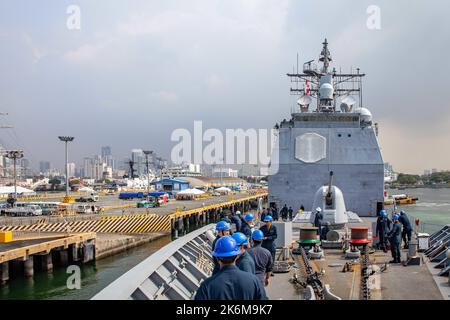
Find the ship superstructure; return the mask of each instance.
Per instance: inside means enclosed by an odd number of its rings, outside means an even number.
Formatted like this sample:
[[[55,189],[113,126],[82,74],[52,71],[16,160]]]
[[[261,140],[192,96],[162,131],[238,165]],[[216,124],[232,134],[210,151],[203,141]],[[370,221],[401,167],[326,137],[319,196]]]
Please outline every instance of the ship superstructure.
[[[373,216],[382,208],[384,197],[384,165],[377,137],[377,127],[369,110],[363,106],[362,93],[362,79],[365,75],[358,70],[348,73],[337,72],[335,68],[331,69],[332,58],[325,38],[319,60],[322,65],[319,69],[313,61],[306,62],[303,66],[303,73],[296,72],[287,74],[294,86],[290,88],[291,94],[298,96],[297,105],[291,112],[291,119],[276,125],[278,142],[274,151],[269,178],[269,202],[275,203],[281,208],[285,203],[295,209],[302,207],[311,211],[315,192],[322,186],[326,185],[330,172],[334,171],[334,183],[343,193],[347,210],[354,212],[361,216]]]

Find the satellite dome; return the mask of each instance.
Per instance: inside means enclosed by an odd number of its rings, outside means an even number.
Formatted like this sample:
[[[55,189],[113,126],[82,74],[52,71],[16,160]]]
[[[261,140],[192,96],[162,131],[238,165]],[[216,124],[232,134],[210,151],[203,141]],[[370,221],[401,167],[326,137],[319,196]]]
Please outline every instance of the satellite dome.
[[[356,101],[353,97],[349,96],[345,96],[341,101],[341,103],[340,108],[342,112],[351,112],[354,104],[356,103]]]
[[[329,83],[323,83],[320,87],[319,91],[320,99],[323,100],[332,100],[333,98],[334,90],[333,86]]]
[[[366,108],[360,108],[361,120],[361,122],[370,123],[372,123],[372,115],[370,111]]]

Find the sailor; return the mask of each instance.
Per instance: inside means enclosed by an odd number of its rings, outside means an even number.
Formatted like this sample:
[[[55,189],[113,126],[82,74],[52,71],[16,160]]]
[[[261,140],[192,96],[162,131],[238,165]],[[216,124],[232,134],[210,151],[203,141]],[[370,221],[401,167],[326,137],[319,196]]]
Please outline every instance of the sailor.
[[[270,209],[272,209],[272,215],[271,213],[273,220],[278,221],[279,217],[279,214],[278,209],[275,203],[274,206]]]
[[[302,204],[299,210],[301,210],[301,212],[305,211],[305,209],[303,205]]]
[[[236,245],[235,240],[229,236],[224,236],[217,241],[216,246],[212,254],[219,262],[220,266],[220,270],[204,281],[202,283],[196,293],[194,300],[267,300],[265,290],[259,279],[255,275],[239,270],[236,266],[236,260],[241,251]]]
[[[240,270],[255,274],[255,264],[253,259],[246,250],[249,246],[249,242],[248,238],[242,233],[238,232],[237,233],[233,233],[232,237],[236,242],[237,245],[241,251],[236,261],[236,265]]]
[[[263,206],[263,210],[261,214],[260,220],[263,221],[264,221],[265,218],[267,214],[266,208],[264,207]]]
[[[287,220],[288,214],[288,208],[286,204],[284,204],[283,208],[281,210],[281,216],[283,220]]]
[[[378,245],[379,249],[386,253],[387,252],[386,247],[387,234],[389,230],[388,231],[387,219],[387,215],[385,211],[386,210],[381,210],[377,218],[376,229],[376,234],[378,237],[379,241]]]
[[[318,228],[317,233],[319,236],[321,231],[321,226],[323,218],[323,214],[321,213],[322,209],[319,207],[317,207],[314,219],[314,226]]]
[[[212,251],[214,251],[216,243],[221,237],[230,235],[231,231],[231,225],[224,221],[219,221],[216,225],[216,229],[217,235],[212,244]],[[215,258],[213,258],[214,266],[214,268],[212,274],[214,274],[218,272],[220,268],[219,261]]]
[[[261,245],[264,238],[264,234],[260,229],[253,231],[252,236],[253,243],[253,247],[248,249],[248,253],[253,257],[255,263],[256,275],[264,286],[267,286],[269,283],[270,274],[272,273],[272,256],[269,250],[265,249]]]
[[[324,223],[323,221],[323,226],[321,232],[320,238],[321,240],[325,240],[327,239],[326,236],[327,234],[330,230],[330,223],[329,221],[325,221]]]
[[[252,231],[251,229],[254,218],[252,214],[247,214],[244,218],[244,222],[243,222],[241,227],[240,232],[247,236],[249,239],[251,236]]]
[[[241,218],[240,217],[241,212],[240,211],[236,211],[235,214],[230,217],[231,223],[234,224],[235,224],[236,229],[234,230],[238,231],[241,230],[242,222]]]
[[[220,221],[224,221],[230,224],[232,223],[231,219],[229,217],[229,212],[226,212],[224,211],[220,213]]]
[[[389,240],[391,245],[391,251],[393,259],[390,263],[401,263],[401,254],[400,250],[401,238],[401,226],[400,222],[398,222],[399,215],[395,213],[392,215],[392,219],[393,223],[392,228],[388,235]]]
[[[288,210],[289,220],[292,221],[293,217],[293,210],[291,206],[290,206]]]
[[[404,244],[404,249],[408,249],[409,248],[409,244],[411,240],[412,231],[412,227],[409,219],[405,211],[401,209],[400,214],[398,221],[399,220],[403,227],[402,232],[402,237]]]
[[[274,242],[277,238],[277,228],[273,225],[272,224],[273,219],[271,216],[267,216],[265,220],[264,219],[265,225],[263,226],[259,229],[263,234],[264,236],[262,244],[262,247],[265,248],[270,251],[272,258],[272,270],[275,261],[276,247],[275,242]],[[273,273],[271,273],[271,276],[273,276]]]

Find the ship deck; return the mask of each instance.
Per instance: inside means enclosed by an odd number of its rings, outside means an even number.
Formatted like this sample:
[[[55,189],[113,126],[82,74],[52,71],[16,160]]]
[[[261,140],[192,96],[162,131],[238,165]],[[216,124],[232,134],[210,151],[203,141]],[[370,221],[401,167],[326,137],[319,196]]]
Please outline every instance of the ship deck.
[[[432,273],[432,266],[421,257],[421,264],[404,266],[400,264],[388,264],[391,259],[390,251],[386,253],[377,250],[369,255],[370,263],[377,272],[371,277],[371,300],[435,300],[450,299],[450,288],[445,283],[448,279],[441,277],[434,277]],[[353,264],[353,271],[342,272],[346,263],[353,261],[345,258],[341,249],[324,249],[324,258],[317,260],[311,260],[311,265],[315,270],[323,273],[321,280],[323,284],[329,284],[332,293],[344,300],[360,300],[360,268],[359,263]],[[289,273],[276,273],[274,277],[271,277],[269,285],[266,290],[270,300],[289,300],[304,299],[304,289],[300,286],[292,284],[291,279],[296,272],[304,282],[304,276],[300,269],[293,267]],[[363,218],[363,222],[348,226],[366,226],[370,228],[375,218]],[[300,224],[293,223],[293,240],[299,239]],[[407,250],[402,249],[402,260],[406,260]],[[387,269],[381,273],[379,268],[383,268],[387,262]]]

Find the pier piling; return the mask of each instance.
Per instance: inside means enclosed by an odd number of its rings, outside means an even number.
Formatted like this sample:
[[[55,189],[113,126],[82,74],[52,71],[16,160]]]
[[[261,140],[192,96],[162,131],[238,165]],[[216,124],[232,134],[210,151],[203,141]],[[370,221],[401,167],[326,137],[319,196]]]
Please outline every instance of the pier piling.
[[[9,279],[9,263],[7,262],[2,262],[4,263],[0,263],[0,285],[2,285],[6,283]]]
[[[29,255],[23,263],[24,265],[24,276],[29,278],[34,276],[34,257]]]

